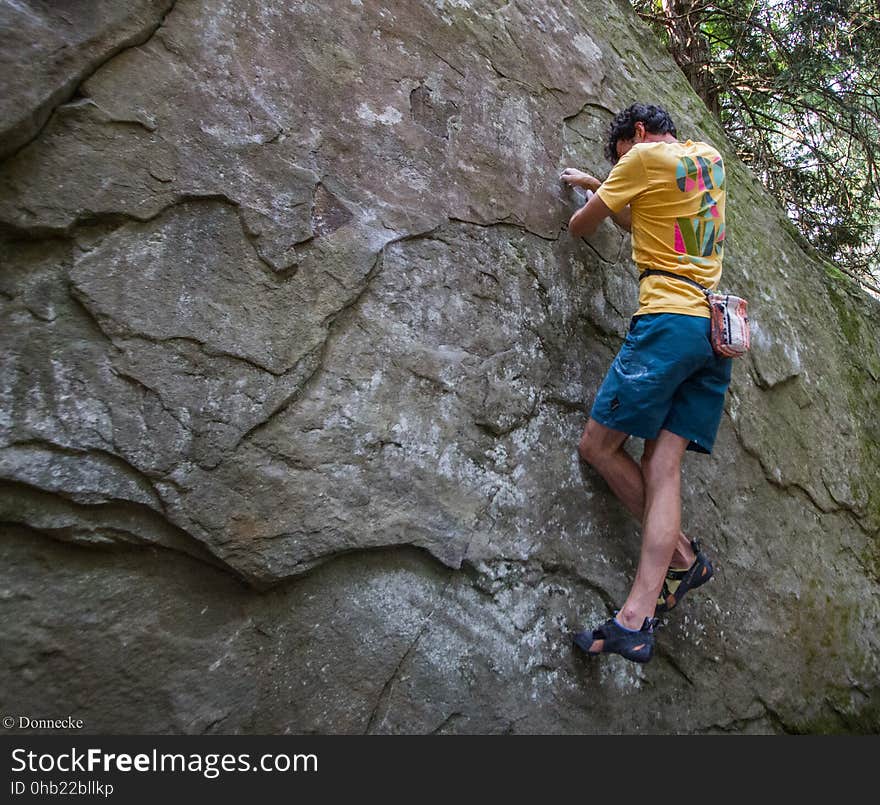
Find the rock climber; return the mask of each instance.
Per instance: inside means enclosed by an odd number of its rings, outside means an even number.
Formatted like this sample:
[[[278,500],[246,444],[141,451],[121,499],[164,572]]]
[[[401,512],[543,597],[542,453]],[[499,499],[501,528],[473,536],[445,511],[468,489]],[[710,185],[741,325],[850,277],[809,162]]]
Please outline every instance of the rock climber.
[[[703,291],[691,282],[715,290],[720,282],[725,231],[726,174],[721,154],[706,142],[678,141],[674,122],[662,107],[637,103],[617,113],[611,124],[605,152],[613,166],[605,181],[573,168],[565,168],[560,178],[569,185],[586,191],[587,202],[570,217],[569,230],[573,237],[590,237],[607,216],[632,234],[632,258],[640,272],[639,305],[629,324],[628,332],[599,389],[578,446],[579,456],[597,470],[623,504],[642,524],[642,545],[636,576],[626,600],[616,615],[600,626],[572,634],[575,645],[588,654],[616,653],[638,663],[652,659],[657,615],[673,609],[687,592],[711,579],[714,568],[696,540],[689,540],[681,529],[681,463],[686,450],[711,454],[731,376],[732,359],[715,355],[710,340],[710,310]],[[645,439],[640,464],[622,448],[629,435]]]

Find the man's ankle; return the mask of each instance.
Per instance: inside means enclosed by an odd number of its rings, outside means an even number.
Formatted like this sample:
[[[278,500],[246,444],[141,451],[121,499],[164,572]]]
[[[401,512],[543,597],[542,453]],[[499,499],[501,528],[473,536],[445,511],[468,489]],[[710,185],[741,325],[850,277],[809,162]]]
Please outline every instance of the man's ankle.
[[[625,607],[617,613],[615,617],[618,623],[628,629],[636,631],[640,630],[647,616],[641,615],[633,609]]]
[[[696,556],[689,544],[686,550],[683,546],[677,546],[671,558],[670,566],[677,569],[687,569],[691,567],[696,560]]]

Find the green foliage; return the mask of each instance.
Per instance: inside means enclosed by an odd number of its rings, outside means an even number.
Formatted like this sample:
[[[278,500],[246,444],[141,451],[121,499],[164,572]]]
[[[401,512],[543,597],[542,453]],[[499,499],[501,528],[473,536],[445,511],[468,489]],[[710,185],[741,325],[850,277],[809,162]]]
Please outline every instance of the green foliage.
[[[880,95],[880,5],[874,0],[632,0],[635,9],[659,34],[697,92],[719,118],[737,152],[776,197],[808,240],[847,274],[876,292],[880,292]]]

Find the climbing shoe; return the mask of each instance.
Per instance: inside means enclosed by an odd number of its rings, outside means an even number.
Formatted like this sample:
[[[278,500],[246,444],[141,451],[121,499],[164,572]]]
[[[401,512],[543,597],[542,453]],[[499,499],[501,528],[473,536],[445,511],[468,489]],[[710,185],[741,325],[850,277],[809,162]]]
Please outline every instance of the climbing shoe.
[[[661,614],[669,611],[675,607],[689,590],[697,588],[712,578],[714,572],[712,564],[701,550],[699,540],[693,538],[691,545],[696,557],[694,562],[689,569],[671,569],[667,572],[656,607],[655,614]]]
[[[596,656],[603,654],[616,653],[631,661],[639,663],[646,663],[652,658],[654,647],[654,628],[657,624],[657,618],[646,618],[640,630],[631,630],[621,625],[614,617],[594,629],[574,633],[572,637],[574,644],[589,656]],[[602,641],[601,647],[594,648],[596,641]]]

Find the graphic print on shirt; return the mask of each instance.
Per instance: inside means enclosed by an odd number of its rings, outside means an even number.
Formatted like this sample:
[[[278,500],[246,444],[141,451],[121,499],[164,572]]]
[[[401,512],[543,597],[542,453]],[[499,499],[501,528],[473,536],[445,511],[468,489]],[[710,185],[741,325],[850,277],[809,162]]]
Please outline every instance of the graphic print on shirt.
[[[715,190],[718,195],[724,190],[725,172],[722,159],[718,157],[711,160],[700,156],[693,158],[685,156],[680,159],[676,169],[676,178],[679,191],[690,192],[699,189],[704,191],[697,216],[677,218],[674,228],[675,250],[679,255],[679,262],[703,263],[714,255],[721,256],[725,234],[725,224],[720,218],[717,201],[710,191]]]

